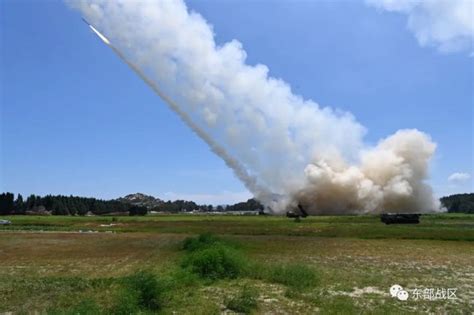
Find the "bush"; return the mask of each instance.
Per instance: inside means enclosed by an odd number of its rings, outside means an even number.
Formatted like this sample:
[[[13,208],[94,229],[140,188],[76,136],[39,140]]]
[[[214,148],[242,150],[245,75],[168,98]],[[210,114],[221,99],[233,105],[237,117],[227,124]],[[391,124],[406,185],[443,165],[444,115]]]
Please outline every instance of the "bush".
[[[160,284],[155,276],[151,272],[145,271],[140,271],[130,276],[123,279],[124,289],[118,297],[122,300],[116,306],[122,306],[126,314],[128,306],[133,309],[139,308],[144,308],[150,310],[157,310],[161,308],[162,300],[164,292],[164,287]]]
[[[242,290],[239,295],[227,301],[226,302],[226,307],[229,309],[239,313],[249,314],[253,310],[257,308],[257,299],[258,293],[256,290],[246,286]]]
[[[202,249],[207,248],[215,244],[220,243],[221,243],[221,240],[217,237],[212,234],[208,233],[204,233],[206,234],[200,234],[199,236],[186,238],[183,243],[183,249],[187,251],[191,252]]]
[[[226,278],[235,278],[243,273],[245,266],[245,262],[241,254],[234,249],[221,244],[215,244],[209,247],[200,250],[196,250],[190,253],[184,260],[182,265],[203,278],[211,279],[212,280]]]

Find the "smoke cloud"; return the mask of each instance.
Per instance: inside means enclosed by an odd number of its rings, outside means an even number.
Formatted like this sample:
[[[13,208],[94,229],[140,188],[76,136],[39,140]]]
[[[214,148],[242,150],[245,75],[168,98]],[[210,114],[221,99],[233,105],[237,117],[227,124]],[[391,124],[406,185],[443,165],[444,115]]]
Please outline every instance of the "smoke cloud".
[[[282,80],[270,77],[266,66],[260,64],[253,66],[246,64],[246,53],[237,39],[219,46],[215,42],[212,28],[199,13],[189,11],[183,1],[127,1],[85,0],[69,2],[75,8],[109,39],[112,48],[182,119],[199,136],[222,158],[255,197],[275,213],[280,213],[300,203],[312,214],[366,213],[395,211],[402,212],[423,212],[439,210],[439,203],[433,196],[431,189],[424,181],[427,177],[428,165],[436,146],[426,134],[416,130],[401,130],[381,141],[374,147],[368,147],[363,142],[365,128],[349,113],[321,106],[292,93],[290,86]]]

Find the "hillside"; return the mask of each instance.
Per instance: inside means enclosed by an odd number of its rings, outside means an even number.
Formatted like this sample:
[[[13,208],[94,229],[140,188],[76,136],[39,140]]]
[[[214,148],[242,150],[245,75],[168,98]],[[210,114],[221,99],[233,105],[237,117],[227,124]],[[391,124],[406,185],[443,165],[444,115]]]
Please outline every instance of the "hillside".
[[[158,198],[140,193],[133,193],[135,194],[130,194],[123,197],[116,199],[118,201],[136,206],[142,206],[147,208],[150,209],[157,207],[163,204],[165,202],[164,201]]]

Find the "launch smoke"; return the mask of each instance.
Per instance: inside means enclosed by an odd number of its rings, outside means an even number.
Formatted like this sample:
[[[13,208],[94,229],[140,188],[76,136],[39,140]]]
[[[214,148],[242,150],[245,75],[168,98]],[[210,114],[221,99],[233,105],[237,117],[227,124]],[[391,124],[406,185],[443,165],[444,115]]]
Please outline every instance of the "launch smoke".
[[[429,136],[417,130],[401,130],[381,141],[374,148],[363,144],[365,129],[350,113],[333,110],[293,94],[289,85],[282,80],[270,77],[266,65],[246,65],[246,53],[236,39],[222,45],[215,44],[212,28],[199,14],[189,11],[183,1],[131,1],[83,0],[69,3],[107,37],[109,46],[146,82],[217,155],[221,157],[259,201],[277,214],[300,203],[312,214],[329,214],[387,212],[425,212],[439,210],[439,203],[433,196],[431,188],[426,184],[429,162],[436,148]]]

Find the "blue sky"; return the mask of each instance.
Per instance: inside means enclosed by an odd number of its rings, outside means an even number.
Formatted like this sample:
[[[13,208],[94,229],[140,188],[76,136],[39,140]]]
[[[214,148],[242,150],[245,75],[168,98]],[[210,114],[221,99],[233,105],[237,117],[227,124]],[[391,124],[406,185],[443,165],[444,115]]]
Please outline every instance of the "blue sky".
[[[76,13],[59,1],[7,1],[0,2],[1,56],[1,190],[26,194],[68,194],[112,198],[135,192],[151,194],[165,199],[186,198],[200,202],[225,203],[247,198],[249,194],[218,157],[169,110],[158,97],[105,46],[92,34]],[[430,134],[439,147],[432,164],[430,181],[437,195],[473,191],[473,151],[474,63],[469,51],[441,52],[435,47],[421,46],[412,32],[407,27],[407,15],[379,10],[357,1],[271,1],[187,1],[188,6],[200,13],[214,26],[217,42],[222,43],[235,38],[242,42],[250,64],[263,63],[270,67],[270,75],[282,78],[292,86],[294,92],[319,103],[352,112],[368,130],[367,142],[374,143],[402,128],[416,128]],[[447,181],[453,173],[466,173],[472,178]]]

